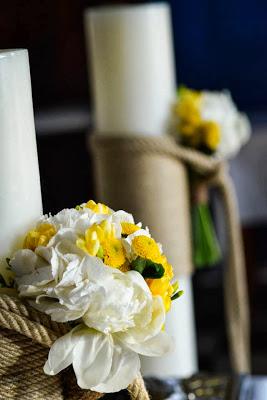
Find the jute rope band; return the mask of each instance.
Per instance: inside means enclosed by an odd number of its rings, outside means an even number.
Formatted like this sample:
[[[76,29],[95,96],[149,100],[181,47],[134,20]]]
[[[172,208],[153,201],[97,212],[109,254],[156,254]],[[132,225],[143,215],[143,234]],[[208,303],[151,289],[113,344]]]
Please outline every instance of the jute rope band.
[[[80,389],[77,385],[73,371],[69,368],[67,371],[55,376],[48,376],[44,374],[43,367],[48,355],[48,350],[56,339],[69,331],[67,324],[63,324],[52,322],[48,316],[21,302],[18,298],[2,293],[0,288],[0,400],[14,399],[27,400],[97,400],[104,396],[104,394]],[[142,377],[138,376],[132,384],[128,386],[128,391],[132,400],[150,400],[144,385]]]
[[[152,235],[162,243],[166,253],[174,267],[178,276],[192,273],[191,236],[189,228],[190,224],[189,187],[188,179],[186,175],[186,167],[190,167],[204,179],[207,185],[217,189],[224,209],[228,247],[227,264],[224,270],[224,292],[228,334],[232,367],[235,372],[245,373],[250,371],[250,330],[247,286],[243,255],[243,247],[237,205],[233,186],[225,164],[213,158],[206,156],[199,152],[179,146],[171,137],[155,136],[151,137],[138,135],[134,136],[99,134],[94,134],[89,137],[89,143],[93,156],[95,167],[96,188],[99,200],[109,204],[115,209],[125,209],[133,214],[137,221],[142,221],[151,228]]]

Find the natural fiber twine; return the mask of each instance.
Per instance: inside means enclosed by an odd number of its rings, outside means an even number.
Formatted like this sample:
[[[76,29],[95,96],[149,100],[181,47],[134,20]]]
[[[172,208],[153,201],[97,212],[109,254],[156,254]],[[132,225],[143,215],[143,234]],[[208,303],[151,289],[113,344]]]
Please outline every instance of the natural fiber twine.
[[[192,268],[190,222],[189,185],[186,172],[188,166],[201,175],[208,185],[217,189],[224,209],[227,229],[228,247],[228,259],[227,266],[224,271],[224,285],[227,325],[233,371],[240,373],[250,372],[250,346],[249,341],[250,331],[248,297],[243,255],[243,247],[235,195],[232,183],[225,164],[191,149],[180,147],[171,137],[125,136],[114,136],[106,134],[95,134],[88,137],[94,160],[98,200],[109,203],[113,209],[125,209],[133,214],[136,220],[140,221],[149,226],[154,237],[163,244],[165,251],[174,267],[177,275],[191,274]]]
[[[70,368],[64,373],[54,376],[48,376],[44,374],[43,367],[47,358],[49,348],[57,338],[67,333],[69,329],[67,325],[58,323],[52,322],[48,316],[37,311],[31,307],[21,302],[18,298],[5,294],[0,290],[0,400],[14,399],[29,400],[96,400],[104,396],[103,394],[80,389],[76,383],[76,379],[73,372]],[[129,393],[132,400],[150,400],[144,385],[142,377],[138,376],[136,379],[128,388]]]

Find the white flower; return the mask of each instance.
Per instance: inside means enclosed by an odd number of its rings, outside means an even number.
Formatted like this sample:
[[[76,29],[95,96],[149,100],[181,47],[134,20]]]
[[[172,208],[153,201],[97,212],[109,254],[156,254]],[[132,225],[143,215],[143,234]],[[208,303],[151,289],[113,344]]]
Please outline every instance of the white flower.
[[[203,120],[216,122],[220,126],[221,138],[219,146],[216,152],[216,156],[220,158],[230,158],[236,155],[242,146],[248,141],[251,134],[251,127],[248,119],[246,115],[239,112],[232,100],[230,93],[226,91],[222,92],[213,92],[206,91],[202,92],[200,113]]]
[[[70,332],[56,341],[51,348],[49,354],[48,359],[44,367],[44,373],[51,375],[55,375],[72,364],[77,380],[78,385],[82,388],[107,393],[119,391],[126,388],[134,379],[137,375],[140,369],[140,360],[138,354],[153,356],[160,356],[167,353],[172,346],[172,342],[166,333],[160,330],[157,335],[150,337],[147,330],[145,334],[142,330],[127,334],[127,332],[120,334],[105,334],[87,327],[84,325],[79,325]]]
[[[138,355],[124,346],[111,335],[106,335],[80,325],[72,330],[71,332],[57,340],[51,348],[44,369],[45,374],[55,375],[65,368],[72,364],[77,378],[78,385],[82,388],[102,392],[116,392],[127,387],[135,378],[140,368],[140,361]]]
[[[144,280],[140,274],[134,271],[123,273],[115,269],[101,265],[101,261],[93,257],[84,257],[78,269],[74,266],[69,270],[67,276],[63,275],[62,281],[54,290],[61,304],[48,305],[51,300],[46,301],[43,297],[39,300],[45,311],[52,314],[52,319],[63,321],[74,312],[80,315],[83,325],[56,341],[52,347],[45,368],[46,374],[55,374],[72,364],[80,387],[97,391],[108,392],[114,392],[126,388],[132,381],[137,374],[140,368],[139,354],[150,356],[160,356],[169,351],[172,345],[170,338],[161,330],[165,320],[165,311],[161,297],[152,296]]]
[[[150,356],[158,356],[167,352],[172,344],[170,338],[161,330],[165,320],[165,310],[161,297],[152,295],[143,277],[137,271],[131,271],[124,273],[118,270],[104,265],[99,258],[77,253],[67,252],[72,250],[73,231],[69,228],[61,230],[54,243],[54,247],[39,247],[33,252],[29,250],[18,251],[10,263],[17,274],[16,279],[21,296],[32,298],[36,296],[36,302],[30,302],[34,307],[50,315],[53,321],[64,322],[75,320],[81,324],[68,334],[57,340],[50,350],[48,360],[45,366],[45,372],[54,375],[72,363],[80,387],[103,392],[115,392],[128,386],[133,380],[140,368],[139,354]]]
[[[88,228],[105,220],[113,225],[116,238],[121,238],[121,222],[134,223],[132,215],[121,211],[98,215],[89,209],[66,209],[54,216],[44,216],[37,225],[44,223],[54,225],[55,233],[49,240],[46,246],[38,246],[34,250],[24,249],[17,251],[9,263],[16,275],[16,282],[21,297],[28,298],[33,306],[51,316],[52,320],[59,322],[75,321],[76,325],[71,332],[57,340],[51,348],[44,370],[52,376],[72,364],[80,387],[103,392],[115,392],[127,387],[134,379],[140,368],[139,354],[150,356],[164,355],[172,345],[170,338],[162,329],[165,319],[165,310],[162,298],[158,296],[152,296],[150,289],[141,274],[135,271],[122,272],[118,269],[105,265],[101,258],[90,256],[77,246],[77,240]],[[129,261],[135,256],[131,250],[133,238],[139,235],[150,236],[149,231],[140,227],[136,232],[122,240]]]

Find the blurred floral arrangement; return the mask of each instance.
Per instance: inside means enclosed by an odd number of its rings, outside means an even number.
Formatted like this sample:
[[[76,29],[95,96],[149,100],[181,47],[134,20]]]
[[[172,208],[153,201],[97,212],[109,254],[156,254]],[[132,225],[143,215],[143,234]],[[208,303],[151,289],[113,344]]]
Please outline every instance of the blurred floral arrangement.
[[[25,238],[23,248],[17,251],[9,262],[14,275],[14,282],[20,296],[28,300],[33,307],[51,316],[52,320],[70,324],[72,328],[70,332],[58,339],[51,348],[44,368],[45,374],[54,375],[72,364],[80,388],[103,392],[116,392],[127,387],[134,379],[140,369],[139,354],[147,356],[160,356],[172,349],[173,344],[171,339],[164,330],[165,313],[171,308],[171,301],[180,296],[183,292],[178,290],[178,282],[172,283],[173,270],[162,250],[161,245],[152,238],[147,227],[143,230],[141,223],[135,224],[133,216],[123,211],[115,212],[107,206],[92,200],[75,208],[63,210],[54,216],[46,215],[41,218],[33,229],[28,232]]]
[[[179,142],[184,146],[189,147],[220,160],[225,160],[234,157],[243,145],[248,141],[251,134],[251,128],[250,123],[246,115],[238,111],[233,101],[229,92],[225,91],[221,92],[199,91],[193,90],[182,86],[178,91],[177,99],[173,109],[174,113],[174,133]],[[194,262],[196,267],[212,266],[221,260],[221,252],[208,204],[208,192],[205,184],[200,177],[190,171],[190,175],[192,186],[192,221],[194,245]]]

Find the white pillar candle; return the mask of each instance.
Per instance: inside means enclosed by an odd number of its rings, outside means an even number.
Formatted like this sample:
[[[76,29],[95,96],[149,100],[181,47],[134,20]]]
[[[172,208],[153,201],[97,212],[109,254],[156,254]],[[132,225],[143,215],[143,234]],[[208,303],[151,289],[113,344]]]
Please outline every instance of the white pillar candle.
[[[150,4],[89,9],[85,15],[85,26],[88,48],[88,58],[91,64],[93,93],[95,110],[95,130],[104,133],[128,134],[135,133],[157,135],[165,133],[167,128],[171,104],[174,100],[176,88],[175,81],[173,49],[169,5],[162,3]]]
[[[165,330],[174,338],[174,350],[167,355],[160,358],[142,357],[141,363],[142,367],[142,374],[145,376],[157,376],[161,378],[173,376],[173,377],[178,376],[181,378],[185,378],[197,372],[197,355],[195,331],[195,325],[193,308],[192,287],[191,280],[189,277],[185,276],[179,278],[180,288],[184,290],[184,295],[177,300],[173,301],[171,309],[166,317]]]
[[[171,107],[176,91],[170,9],[167,3],[153,3],[148,4],[98,8],[87,10],[85,14],[85,30],[86,34],[95,112],[95,129],[97,133],[104,133],[112,135],[129,135],[133,134],[156,135],[166,134]],[[172,308],[167,317],[166,329],[173,338],[176,344],[175,350],[169,356],[161,358],[142,358],[142,371],[144,375],[165,376],[178,376],[185,377],[197,372],[197,362],[191,278],[189,276],[180,278],[180,288],[185,290],[184,297],[174,302]]]
[[[34,122],[28,52],[23,49],[18,50],[0,50],[0,273],[7,279],[6,265],[6,258],[11,256],[12,252],[22,244],[22,238],[26,231],[42,213],[42,205]]]

